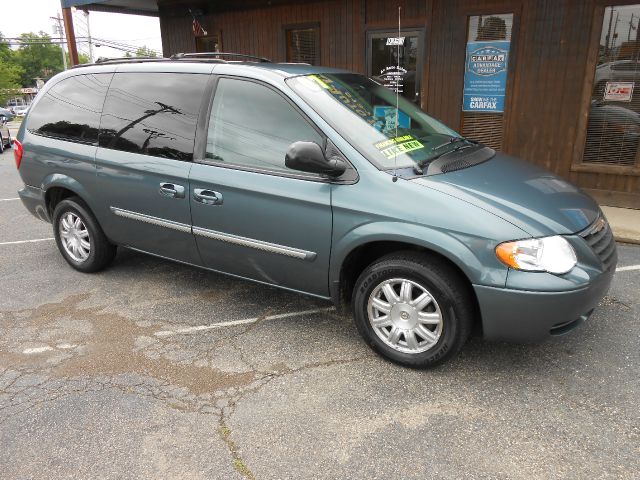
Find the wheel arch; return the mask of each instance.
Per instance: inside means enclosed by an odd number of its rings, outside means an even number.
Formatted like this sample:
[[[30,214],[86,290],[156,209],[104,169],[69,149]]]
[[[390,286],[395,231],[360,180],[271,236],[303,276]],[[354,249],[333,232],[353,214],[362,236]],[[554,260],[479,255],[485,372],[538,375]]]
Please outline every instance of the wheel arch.
[[[330,270],[330,287],[332,300],[339,310],[348,310],[354,285],[361,272],[369,265],[384,256],[395,252],[410,251],[438,258],[443,261],[468,285],[470,293],[474,301],[478,320],[479,316],[478,301],[472,285],[480,280],[483,270],[494,270],[486,268],[476,254],[460,239],[441,231],[417,226],[414,232],[402,234],[398,233],[403,227],[395,223],[387,226],[380,225],[364,227],[368,230],[376,230],[376,234],[364,235],[360,232],[353,232],[348,236],[337,242],[334,251],[341,252],[341,255],[333,255]],[[494,272],[493,278],[495,283],[504,286],[507,269],[498,265]]]
[[[56,206],[60,201],[73,196],[79,197],[91,209],[90,195],[82,185],[78,181],[71,177],[60,174],[52,174],[44,179],[41,187],[45,194],[45,204],[47,213],[51,219]]]

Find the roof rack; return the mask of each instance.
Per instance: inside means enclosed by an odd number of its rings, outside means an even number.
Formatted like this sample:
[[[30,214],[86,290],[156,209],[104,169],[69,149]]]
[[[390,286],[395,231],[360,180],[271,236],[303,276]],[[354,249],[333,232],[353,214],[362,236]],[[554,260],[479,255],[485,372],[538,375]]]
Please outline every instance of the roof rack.
[[[201,53],[179,53],[175,54],[170,57],[171,60],[194,59],[206,59],[226,61],[222,57],[235,57],[256,60],[261,63],[271,63],[271,60],[266,58],[257,56],[244,54],[224,52],[205,52]]]
[[[154,62],[158,62],[170,60],[164,57],[122,57],[112,58],[100,57],[93,63],[79,64],[72,67],[77,68],[95,65],[115,64],[124,63],[133,63]]]
[[[243,59],[248,59],[262,63],[272,63],[269,59],[262,57],[244,54],[220,52],[206,52],[204,53],[177,53],[168,58],[166,57],[139,57],[99,58],[93,63],[76,65],[72,68],[88,67],[86,66],[131,63],[160,62],[180,61],[181,60],[187,61],[188,60],[200,62],[225,63],[229,63],[229,61],[219,57],[237,57]]]

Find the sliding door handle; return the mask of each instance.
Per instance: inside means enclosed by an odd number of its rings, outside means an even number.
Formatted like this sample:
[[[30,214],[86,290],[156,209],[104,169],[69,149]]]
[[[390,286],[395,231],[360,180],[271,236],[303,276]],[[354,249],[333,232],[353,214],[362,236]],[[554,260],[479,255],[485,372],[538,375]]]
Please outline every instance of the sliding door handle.
[[[207,205],[221,205],[223,202],[223,197],[221,193],[214,191],[206,189],[196,188],[193,195],[194,200],[200,203]]]

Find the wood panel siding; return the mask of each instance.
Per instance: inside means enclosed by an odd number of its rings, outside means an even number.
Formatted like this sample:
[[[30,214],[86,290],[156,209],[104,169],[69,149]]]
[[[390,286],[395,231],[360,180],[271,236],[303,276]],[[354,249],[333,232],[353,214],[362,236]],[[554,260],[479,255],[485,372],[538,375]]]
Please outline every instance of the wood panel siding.
[[[269,6],[247,10],[234,10],[203,15],[203,27],[208,31],[221,32],[222,42],[224,51],[262,56],[278,61],[286,61],[285,27],[289,25],[316,24],[320,26],[320,57],[323,64],[364,73],[364,45],[362,23],[358,20],[361,16],[361,0],[335,0],[328,2],[316,2]],[[190,30],[191,20],[188,16],[184,15],[164,18],[161,25],[164,41],[163,46],[164,54],[168,55],[181,51],[193,51],[195,43]],[[178,34],[186,29],[185,23],[189,24],[188,35]]]
[[[365,21],[368,26],[373,26],[380,25],[386,27],[397,28],[398,18],[398,7],[401,7],[401,23],[406,26],[417,26],[424,23],[427,13],[428,1],[420,0],[400,0],[396,1],[380,0],[367,0],[365,3]]]
[[[456,130],[460,128],[467,20],[470,15],[513,12],[515,16],[511,50],[502,151],[545,167],[585,188],[601,192],[618,192],[625,195],[598,195],[599,199],[608,203],[620,204],[619,199],[624,198],[624,205],[640,208],[640,175],[636,168],[627,170],[615,167],[609,170],[585,167],[577,168],[573,167],[576,150],[583,152],[593,76],[595,67],[593,51],[598,46],[602,17],[594,19],[605,3],[601,0],[543,0],[531,1],[434,0],[432,26],[428,40],[429,76],[425,110]],[[629,2],[607,2],[618,4]]]
[[[285,26],[317,24],[320,30],[320,61],[324,65],[366,73],[366,31],[397,28],[397,5],[402,6],[402,23],[405,28],[420,29],[424,32],[422,94],[422,107],[456,131],[461,128],[463,87],[468,16],[507,13],[514,13],[506,104],[503,121],[502,151],[545,167],[595,193],[605,202],[640,208],[640,171],[636,168],[620,168],[604,165],[581,164],[604,9],[606,5],[640,4],[640,0],[399,0],[331,0],[297,1],[273,0],[268,7],[267,2],[195,0],[188,6],[203,9],[202,25],[207,31],[220,33],[223,51],[265,56],[276,61],[285,61],[286,47]],[[186,2],[160,0],[160,20],[164,54],[196,51]]]

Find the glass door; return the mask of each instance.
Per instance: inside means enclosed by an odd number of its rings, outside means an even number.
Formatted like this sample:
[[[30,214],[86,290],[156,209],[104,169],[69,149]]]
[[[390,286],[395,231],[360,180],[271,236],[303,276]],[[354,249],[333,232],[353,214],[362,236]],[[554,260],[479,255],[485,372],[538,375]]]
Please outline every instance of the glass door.
[[[367,32],[367,63],[368,75],[394,91],[396,91],[411,101],[420,104],[420,86],[422,75],[423,32],[419,30],[403,31],[399,38],[397,30]]]

